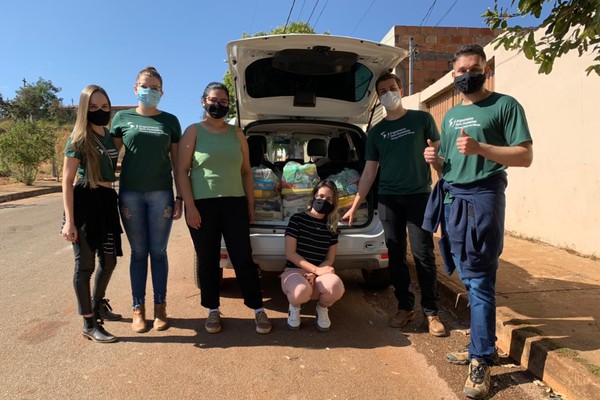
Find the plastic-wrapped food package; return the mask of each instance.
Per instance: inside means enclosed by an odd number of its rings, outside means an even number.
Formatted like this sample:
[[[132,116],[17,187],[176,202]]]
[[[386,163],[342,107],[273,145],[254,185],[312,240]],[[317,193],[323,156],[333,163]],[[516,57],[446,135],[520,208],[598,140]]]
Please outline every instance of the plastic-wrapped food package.
[[[338,189],[340,197],[350,195],[355,195],[358,191],[358,185],[360,178],[360,174],[355,170],[348,168],[344,168],[340,173],[328,176],[328,179],[332,180],[336,185]]]
[[[274,171],[269,168],[253,167],[252,169],[254,181],[254,198],[255,220],[259,221],[272,220],[282,220],[283,218],[281,199],[279,191],[281,186],[280,181]]]
[[[315,165],[311,163],[302,165],[296,162],[291,161],[286,163],[283,169],[282,182],[283,212],[283,217],[286,218],[298,212],[305,211],[313,189],[320,180]]]
[[[320,181],[315,164],[309,163],[303,165],[293,161],[291,161],[286,163],[283,169],[282,180],[282,188],[311,189]]]

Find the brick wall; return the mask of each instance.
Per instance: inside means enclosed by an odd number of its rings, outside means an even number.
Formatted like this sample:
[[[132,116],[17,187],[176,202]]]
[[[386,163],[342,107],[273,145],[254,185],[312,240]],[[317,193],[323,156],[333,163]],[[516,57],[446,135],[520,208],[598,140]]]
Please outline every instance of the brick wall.
[[[477,43],[484,46],[495,38],[494,32],[487,28],[439,27],[394,26],[394,45],[405,49],[409,49],[409,39],[413,37],[413,44],[416,48],[415,61],[413,65],[413,93],[419,92],[426,88],[446,74],[452,67],[451,62],[453,53],[463,44]],[[405,95],[408,95],[409,83],[409,56],[396,68],[396,73],[402,81],[405,88]]]

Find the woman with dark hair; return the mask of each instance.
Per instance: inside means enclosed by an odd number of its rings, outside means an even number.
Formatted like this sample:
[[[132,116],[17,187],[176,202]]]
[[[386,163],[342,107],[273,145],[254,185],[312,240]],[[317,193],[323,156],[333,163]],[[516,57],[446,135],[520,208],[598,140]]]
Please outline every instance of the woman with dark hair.
[[[96,85],[88,85],[81,93],[74,130],[67,141],[64,162],[62,187],[64,210],[64,219],[61,234],[68,241],[72,243],[75,259],[75,265],[73,282],[78,303],[79,314],[83,316],[84,324],[82,331],[83,336],[91,340],[101,343],[113,342],[118,339],[103,328],[103,320],[120,320],[122,315],[112,313],[105,293],[113,271],[116,265],[116,257],[122,255],[120,235],[122,231],[120,226],[116,193],[111,184],[116,180],[115,173],[118,153],[106,127],[110,120],[111,103],[105,90]],[[93,295],[90,290],[91,277],[95,269],[95,257],[99,258],[95,278]],[[73,185],[76,177],[78,181]]]
[[[317,328],[321,331],[329,331],[331,323],[328,314],[328,308],[341,298],[344,292],[344,284],[336,274],[333,266],[338,240],[337,226],[339,221],[339,216],[337,210],[339,197],[337,188],[334,182],[330,180],[323,180],[313,189],[307,211],[294,214],[290,218],[285,234],[285,250],[287,261],[286,268],[281,276],[281,286],[289,301],[289,312],[287,324],[290,329],[299,329],[301,321],[300,313],[301,305],[312,299],[318,301],[316,306]]]
[[[125,146],[119,190],[121,218],[131,247],[130,274],[133,302],[132,328],[134,332],[141,333],[147,330],[145,315],[145,299],[149,255],[154,295],[154,329],[160,331],[168,328],[166,304],[168,269],[167,246],[173,221],[181,217],[181,197],[174,198],[172,171],[176,171],[178,143],[181,136],[181,128],[177,117],[157,108],[163,94],[163,79],[154,67],[147,67],[138,73],[134,89],[139,105],[135,108],[118,112],[113,119],[111,132],[118,148]]]
[[[225,118],[229,110],[229,92],[222,83],[212,82],[205,88],[201,102],[206,112],[203,120],[187,127],[180,142],[177,173],[177,180],[185,206],[185,217],[194,245],[198,261],[198,273],[201,289],[201,305],[209,310],[204,329],[211,334],[221,332],[220,305],[220,259],[221,237],[224,239],[246,306],[254,310],[256,331],[261,334],[270,333],[272,326],[263,308],[262,293],[258,267],[253,261],[249,233],[249,227],[254,218],[253,176],[249,160],[248,144],[242,130],[226,123]]]

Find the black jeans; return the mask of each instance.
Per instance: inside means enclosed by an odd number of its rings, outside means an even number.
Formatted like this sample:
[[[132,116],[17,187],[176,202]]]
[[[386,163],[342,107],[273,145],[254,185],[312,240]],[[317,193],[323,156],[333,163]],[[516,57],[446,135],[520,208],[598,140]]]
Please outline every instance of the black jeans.
[[[421,290],[421,304],[424,315],[429,316],[437,315],[438,311],[437,275],[432,234],[422,229],[423,217],[429,194],[400,195],[379,195],[378,213],[384,229],[389,258],[389,270],[392,283],[395,289],[395,295],[398,301],[398,309],[410,311],[414,308],[415,296],[410,290],[411,279],[406,257],[407,253],[407,229],[412,253],[415,263],[417,276]]]
[[[188,226],[194,245],[198,260],[198,273],[201,289],[201,306],[211,309],[219,308],[220,303],[220,259],[221,237],[223,237],[246,306],[253,309],[257,309],[263,307],[262,294],[258,265],[252,260],[252,252],[249,234],[249,218],[246,197],[223,197],[217,198],[194,200],[201,217],[201,225],[199,229],[195,229]]]
[[[105,254],[102,246],[96,251],[92,250],[89,245],[82,230],[78,228],[78,241],[73,244],[73,248],[75,259],[75,264],[73,282],[78,304],[78,310],[80,315],[92,314],[93,312],[91,301],[92,297],[90,291],[90,287],[91,277],[95,269],[95,256],[97,256],[98,262],[98,269],[95,276],[93,295],[94,299],[103,299],[109,282],[116,265],[116,254]]]

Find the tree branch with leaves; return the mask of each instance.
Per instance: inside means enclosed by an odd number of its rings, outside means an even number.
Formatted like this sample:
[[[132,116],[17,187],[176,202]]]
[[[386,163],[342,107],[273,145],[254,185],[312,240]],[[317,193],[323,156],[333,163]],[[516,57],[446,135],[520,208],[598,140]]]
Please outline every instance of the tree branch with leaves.
[[[492,30],[501,29],[505,33],[494,40],[497,48],[502,46],[507,50],[522,50],[525,57],[540,65],[538,73],[549,74],[552,70],[555,59],[573,50],[577,50],[579,56],[590,51],[594,57],[595,63],[587,67],[586,71],[588,75],[593,72],[600,76],[600,0],[512,0],[510,7],[503,7],[498,5],[500,0],[494,0],[494,7],[483,14],[486,22]],[[519,25],[509,26],[509,21],[517,17],[530,16],[540,17],[545,6],[550,6],[544,3],[553,3],[549,14],[538,27],[523,27]],[[539,28],[544,33],[536,38],[535,33]]]

